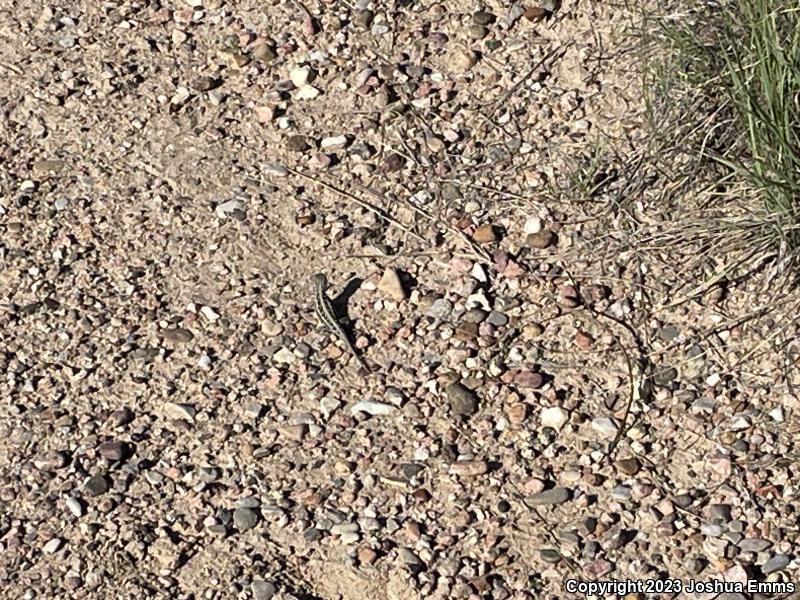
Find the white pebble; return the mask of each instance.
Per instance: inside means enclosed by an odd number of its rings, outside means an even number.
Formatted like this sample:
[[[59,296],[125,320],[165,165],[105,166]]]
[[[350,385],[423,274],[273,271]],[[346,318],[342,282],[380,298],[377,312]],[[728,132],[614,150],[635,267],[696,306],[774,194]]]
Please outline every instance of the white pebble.
[[[426,461],[430,459],[430,451],[428,448],[420,446],[420,447],[416,448],[414,452],[414,460],[422,462]]]
[[[430,193],[426,190],[419,190],[410,197],[411,200],[419,204],[424,204],[430,201],[432,197]]]
[[[537,233],[541,231],[543,227],[542,219],[538,217],[531,217],[526,220],[524,227],[524,234],[532,234]]]
[[[175,46],[179,46],[185,42],[188,38],[188,35],[183,31],[179,29],[173,29],[171,36],[172,42]]]
[[[328,417],[340,407],[342,403],[338,400],[329,396],[324,396],[326,397],[321,398],[319,403],[321,411],[326,418]]]
[[[287,348],[283,347],[274,354],[273,358],[276,362],[284,364],[289,364],[294,362],[295,357],[292,351]]]
[[[218,218],[225,218],[229,214],[235,211],[244,211],[244,206],[241,200],[237,199],[233,199],[219,204],[215,209],[215,213]]]
[[[399,275],[395,269],[388,267],[385,271],[377,286],[379,290],[383,292],[397,303],[405,299],[407,295]],[[388,302],[385,301],[387,305],[388,308]]]
[[[275,115],[274,109],[270,106],[258,106],[253,109],[257,119],[263,123],[268,123],[272,121]]]
[[[167,418],[175,420],[179,420],[181,419],[193,422],[196,411],[191,405],[180,403],[165,402],[164,407],[164,413]]]
[[[549,407],[541,410],[541,422],[543,427],[550,427],[557,430],[561,428],[567,421],[569,417],[567,411],[560,407]]]
[[[576,133],[587,133],[591,128],[591,124],[589,120],[584,119],[573,122],[573,128]]]
[[[220,315],[209,306],[203,306],[200,310],[201,315],[211,322],[217,321]]]
[[[264,166],[264,171],[266,174],[278,177],[284,177],[288,175],[288,169],[282,165],[276,164],[272,164]]]
[[[321,92],[313,86],[309,85],[305,85],[299,89],[295,95],[295,98],[303,100],[308,99],[313,99],[319,96]]]
[[[396,407],[385,403],[369,400],[362,400],[352,406],[351,411],[353,414],[361,412],[369,414],[373,416],[384,416],[392,414],[396,409]]]
[[[442,134],[446,141],[453,143],[460,139],[460,135],[457,131],[450,129],[445,129]]]
[[[492,310],[489,301],[486,297],[482,292],[478,292],[471,295],[467,298],[466,304],[468,309],[478,307],[488,311]]]
[[[473,200],[469,200],[464,206],[464,211],[471,214],[478,212],[482,208],[480,203]]]
[[[298,88],[305,86],[308,82],[311,71],[309,67],[301,67],[290,70],[289,77],[293,84]]]
[[[484,283],[488,281],[486,273],[481,264],[476,262],[473,266],[471,272],[471,276],[478,281]]]
[[[784,422],[785,416],[782,407],[777,407],[768,413],[771,418],[775,421],[779,423]]]
[[[71,497],[65,498],[65,503],[70,512],[76,517],[81,517],[83,514],[83,508],[79,500]]]
[[[179,86],[176,90],[176,92],[170,100],[170,103],[174,105],[181,105],[187,101],[191,96],[191,92],[187,88],[183,86]]]
[[[740,431],[748,429],[751,425],[750,420],[746,417],[742,415],[736,415],[731,419],[730,428],[733,431]]]
[[[611,419],[607,417],[598,417],[592,420],[591,427],[604,438],[612,438],[617,434],[618,428],[617,424]]]
[[[344,135],[340,135],[322,139],[320,145],[323,150],[334,150],[344,148],[347,144],[347,137]]]
[[[354,532],[347,532],[342,534],[339,538],[341,544],[346,545],[352,544],[358,542],[360,538],[359,534]]]

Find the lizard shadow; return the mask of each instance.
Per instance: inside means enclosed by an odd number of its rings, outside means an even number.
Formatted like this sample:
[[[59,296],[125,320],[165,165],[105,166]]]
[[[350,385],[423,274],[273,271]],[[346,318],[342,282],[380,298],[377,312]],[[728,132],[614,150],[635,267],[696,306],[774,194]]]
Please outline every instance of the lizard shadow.
[[[347,307],[349,300],[360,287],[363,282],[363,278],[355,277],[347,282],[343,290],[334,297],[331,298],[331,304],[336,318],[349,324],[351,321]]]

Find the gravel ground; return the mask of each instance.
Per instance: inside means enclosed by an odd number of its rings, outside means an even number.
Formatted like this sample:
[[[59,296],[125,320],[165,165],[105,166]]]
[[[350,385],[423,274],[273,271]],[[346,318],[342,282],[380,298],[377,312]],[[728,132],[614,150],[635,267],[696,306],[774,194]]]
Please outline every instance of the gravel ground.
[[[655,169],[641,188],[624,187],[625,176],[645,145],[643,101],[626,43],[630,14],[602,3],[330,2],[224,1],[0,3],[0,218],[0,586],[4,598],[349,598],[562,598],[565,580],[645,579],[798,581],[797,436],[795,356],[760,352],[776,323],[748,318],[764,292],[747,282],[694,295],[678,271],[689,255],[625,243],[632,223],[651,222],[667,180]],[[312,274],[325,272],[337,305],[351,319],[354,347],[372,368],[365,374],[339,341],[316,322]],[[671,598],[677,595],[633,593],[625,598]],[[727,594],[727,598],[794,596]]]

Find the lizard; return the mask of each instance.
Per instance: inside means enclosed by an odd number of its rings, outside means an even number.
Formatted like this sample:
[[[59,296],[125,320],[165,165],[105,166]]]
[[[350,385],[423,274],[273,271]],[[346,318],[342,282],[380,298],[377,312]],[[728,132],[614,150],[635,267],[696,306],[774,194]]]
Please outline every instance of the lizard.
[[[312,278],[315,288],[315,309],[320,322],[341,339],[347,347],[350,352],[364,369],[370,373],[370,368],[361,356],[357,353],[346,332],[337,318],[331,301],[327,295],[328,281],[326,275],[322,273],[316,273]]]

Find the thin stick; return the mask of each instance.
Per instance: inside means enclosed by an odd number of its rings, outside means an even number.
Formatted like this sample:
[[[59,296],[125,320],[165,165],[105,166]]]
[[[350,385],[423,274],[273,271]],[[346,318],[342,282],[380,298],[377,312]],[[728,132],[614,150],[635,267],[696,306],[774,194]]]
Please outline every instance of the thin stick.
[[[295,175],[311,181],[356,203],[360,206],[372,212],[391,223],[409,235],[422,242],[427,244],[428,240],[412,231],[398,220],[393,217],[385,210],[369,202],[365,201],[350,193],[326,182],[316,178],[303,172],[286,166],[287,171]]]
[[[565,54],[567,49],[574,43],[569,41],[565,46],[552,50],[541,59],[518,80],[499,100],[495,102],[492,110],[489,115],[485,115],[487,119],[491,120],[500,107],[505,104],[508,100],[524,82],[528,80],[534,73],[548,62],[556,58],[559,58]]]
[[[0,62],[0,66],[1,66],[13,72],[18,75],[22,75],[23,73],[22,69],[13,64],[4,62]]]
[[[434,223],[443,225],[448,231],[461,238],[478,257],[484,261],[491,262],[491,259],[487,252],[478,246],[464,233],[440,219],[435,218],[422,208],[411,202],[406,199],[400,200],[417,213]],[[352,184],[362,191],[380,199],[386,200],[382,194],[373,189],[358,183]]]

